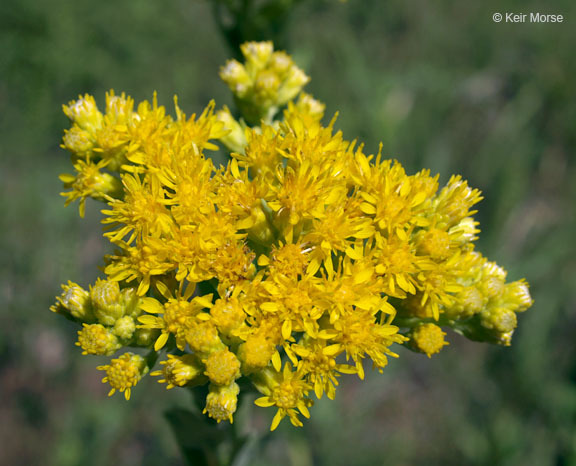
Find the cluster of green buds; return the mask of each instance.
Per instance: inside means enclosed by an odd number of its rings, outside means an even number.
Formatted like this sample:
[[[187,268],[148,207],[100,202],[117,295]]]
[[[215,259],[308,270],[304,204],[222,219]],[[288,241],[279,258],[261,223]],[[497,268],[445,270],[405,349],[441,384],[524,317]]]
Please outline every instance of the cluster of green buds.
[[[230,88],[235,98],[236,103],[247,122],[251,124],[260,124],[261,119],[270,123],[274,116],[283,105],[285,105],[299,94],[303,86],[309,81],[309,77],[299,68],[295,64],[290,56],[282,51],[274,51],[272,42],[249,42],[242,45],[241,49],[246,61],[242,64],[236,60],[229,60],[222,69],[220,75],[223,80]]]

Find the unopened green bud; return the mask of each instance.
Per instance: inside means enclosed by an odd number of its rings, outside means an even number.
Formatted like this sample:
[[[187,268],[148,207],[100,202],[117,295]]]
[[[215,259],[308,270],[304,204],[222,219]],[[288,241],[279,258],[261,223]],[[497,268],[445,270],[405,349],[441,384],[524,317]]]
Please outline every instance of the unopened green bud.
[[[239,391],[240,391],[239,386],[234,382],[227,386],[223,386],[210,384],[209,389],[209,393],[206,400],[206,407],[202,412],[219,422],[226,420],[233,422],[233,415],[236,411]]]
[[[69,118],[81,128],[91,133],[94,133],[102,127],[103,116],[97,107],[94,98],[86,94],[84,97],[80,97],[78,100],[70,102],[68,106],[63,106],[63,110],[66,115]]]
[[[69,281],[67,285],[62,285],[63,292],[61,296],[57,298],[57,303],[51,307],[51,310],[58,313],[69,316],[83,322],[89,322],[94,320],[89,293],[77,284]]]
[[[492,308],[486,309],[480,313],[480,317],[482,326],[488,329],[495,330],[500,333],[505,333],[513,331],[516,328],[517,322],[516,314],[512,311],[508,309],[500,307],[496,307]]]
[[[267,65],[271,58],[273,51],[273,46],[272,42],[268,41],[266,42],[247,42],[241,45],[241,50],[247,62],[248,63],[258,69],[262,68]]]
[[[91,289],[90,294],[94,308],[94,312],[98,320],[103,324],[109,326],[114,326],[115,322],[124,315],[125,308],[121,300],[120,288],[118,282],[110,280],[104,280],[98,279],[96,283]]]
[[[139,316],[142,312],[140,306],[141,298],[138,296],[136,288],[125,288],[120,291],[121,297],[121,302],[124,307],[124,314],[131,317],[135,318]]]
[[[91,151],[94,147],[94,143],[90,133],[76,125],[65,132],[63,139],[63,147],[79,157]]]
[[[136,325],[134,319],[129,316],[124,316],[117,320],[114,325],[113,329],[113,333],[121,339],[124,340],[130,340],[132,337],[136,329]]]
[[[280,106],[295,98],[305,85],[309,82],[310,78],[299,68],[294,65],[290,70],[288,76],[282,85],[278,93],[277,102]]]
[[[534,303],[530,295],[528,285],[525,280],[519,280],[505,285],[503,296],[503,301],[505,302],[514,308],[515,312],[522,312],[529,308]]]
[[[78,339],[76,345],[81,347],[84,355],[111,355],[121,347],[121,345],[116,336],[101,324],[83,324],[83,329],[78,332]]]
[[[141,347],[149,347],[153,346],[155,342],[158,338],[160,334],[160,330],[156,329],[146,328],[137,328],[134,334],[134,344]]]

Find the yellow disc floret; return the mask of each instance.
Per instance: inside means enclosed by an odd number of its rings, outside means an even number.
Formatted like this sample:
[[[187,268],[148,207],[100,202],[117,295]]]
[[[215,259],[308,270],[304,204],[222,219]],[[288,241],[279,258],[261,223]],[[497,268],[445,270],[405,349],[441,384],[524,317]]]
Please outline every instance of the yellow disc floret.
[[[426,323],[418,326],[411,334],[410,343],[414,349],[425,354],[429,357],[432,355],[440,352],[444,346],[449,344],[444,338],[446,334],[439,326],[431,323]]]
[[[434,259],[445,259],[450,254],[450,238],[447,232],[437,229],[431,229],[424,235],[422,240],[419,245],[420,252],[429,256]]]
[[[131,388],[136,385],[147,371],[146,361],[142,356],[131,353],[126,353],[118,358],[114,359],[107,365],[103,366],[98,366],[97,369],[105,371],[106,375],[102,380],[103,383],[109,383],[111,389],[108,395],[113,395],[117,390],[124,393],[125,399],[129,401],[131,394]]]
[[[275,345],[268,339],[261,335],[255,334],[257,335],[251,335],[239,348],[238,354],[244,366],[244,370],[248,372],[256,371],[265,367],[268,365],[275,351]]]

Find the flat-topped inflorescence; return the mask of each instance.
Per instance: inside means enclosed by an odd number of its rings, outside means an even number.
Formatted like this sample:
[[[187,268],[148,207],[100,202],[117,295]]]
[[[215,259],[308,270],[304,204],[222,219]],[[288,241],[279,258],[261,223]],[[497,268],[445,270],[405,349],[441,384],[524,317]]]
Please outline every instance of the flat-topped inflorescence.
[[[307,79],[284,52],[274,52],[270,43],[248,43],[242,48],[248,63],[229,62],[221,73],[235,94],[246,120],[236,120],[227,108],[216,113],[212,102],[197,116],[187,117],[177,105],[174,118],[155,99],[135,105],[130,97],[108,93],[103,114],[88,94],[63,107],[73,126],[65,133],[63,146],[71,152],[75,173],[62,176],[67,203],[78,199],[82,215],[87,197],[104,202],[105,236],[117,249],[105,258],[105,275],[87,290],[69,281],[52,310],[81,324],[77,345],[87,354],[111,356],[125,347],[130,349],[99,368],[107,373],[104,381],[127,396],[160,356],[159,369],[152,371],[167,388],[209,385],[205,413],[218,421],[232,421],[243,378],[262,394],[255,404],[278,409],[271,428],[275,429],[284,416],[298,427],[316,398],[334,398],[340,376],[353,373],[363,379],[366,359],[381,372],[400,344],[431,357],[447,346],[445,329],[450,328],[472,339],[509,346],[518,315],[532,304],[526,281],[506,282],[506,272],[474,249],[479,224],[472,218],[482,194],[456,175],[442,189],[427,169],[409,176],[399,162],[372,155],[334,129],[334,120],[323,126],[324,105],[300,91]],[[228,165],[216,167],[206,152],[229,147],[232,151]],[[149,352],[146,357],[134,353],[138,348]]]

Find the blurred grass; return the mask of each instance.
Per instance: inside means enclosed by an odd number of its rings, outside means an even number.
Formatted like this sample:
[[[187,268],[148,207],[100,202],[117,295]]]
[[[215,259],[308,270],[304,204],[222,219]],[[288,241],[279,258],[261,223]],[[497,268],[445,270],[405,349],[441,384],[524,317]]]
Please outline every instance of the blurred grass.
[[[384,465],[576,465],[576,248],[573,235],[576,231],[576,56],[576,4],[567,0],[546,3],[490,0],[477,4],[452,1],[383,2],[350,0],[346,3],[308,1],[293,13],[290,32],[290,52],[313,79],[307,90],[327,104],[327,114],[340,112],[337,124],[347,137],[365,141],[367,152],[375,152],[382,140],[385,155],[399,159],[411,173],[425,167],[440,173],[443,182],[457,172],[485,193],[477,215],[483,231],[477,248],[509,270],[510,279],[528,278],[536,304],[522,317],[511,348],[487,347],[450,334],[451,346],[432,360],[402,350],[383,375],[370,374],[363,383],[343,378],[336,402],[319,402],[303,430],[282,426],[280,433],[262,446],[259,464]],[[83,92],[93,93],[101,102],[108,88],[129,92],[136,100],[150,98],[153,90],[170,109],[173,93],[187,113],[201,110],[213,97],[219,106],[231,102],[216,73],[229,54],[211,19],[209,4],[196,0],[117,2],[5,0],[0,5],[0,186],[4,209],[0,218],[0,294],[0,419],[1,464],[99,465],[104,464],[183,464],[161,412],[171,404],[187,404],[187,393],[167,392],[149,380],[139,386],[129,404],[118,397],[108,398],[95,368],[97,358],[83,358],[74,346],[75,327],[47,312],[62,283],[71,278],[85,285],[94,281],[106,246],[102,238],[97,204],[89,202],[86,220],[79,220],[74,206],[64,210],[57,175],[68,170],[68,157],[58,146],[66,120],[59,107]],[[494,24],[493,12],[557,12],[566,18],[563,24]]]

